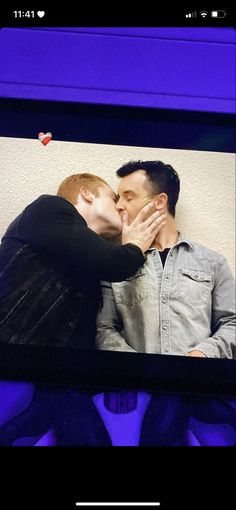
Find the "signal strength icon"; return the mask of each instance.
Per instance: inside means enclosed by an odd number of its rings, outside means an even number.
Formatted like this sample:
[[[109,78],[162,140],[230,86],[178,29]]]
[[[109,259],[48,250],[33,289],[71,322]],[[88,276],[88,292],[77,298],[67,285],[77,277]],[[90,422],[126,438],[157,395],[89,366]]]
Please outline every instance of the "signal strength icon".
[[[202,16],[203,18],[207,17],[208,13],[207,11],[200,11],[201,18]]]
[[[188,13],[184,16],[187,18],[196,18],[197,16],[197,11],[192,11],[194,12]]]

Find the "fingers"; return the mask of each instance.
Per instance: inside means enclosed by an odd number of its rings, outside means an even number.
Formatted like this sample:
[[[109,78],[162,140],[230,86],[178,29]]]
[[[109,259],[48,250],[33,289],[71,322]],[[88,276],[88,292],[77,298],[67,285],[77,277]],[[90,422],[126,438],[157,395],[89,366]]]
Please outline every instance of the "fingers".
[[[132,224],[132,225],[136,226],[135,225],[140,223],[143,222],[148,213],[150,213],[154,206],[154,202],[151,202],[143,208],[137,215]]]
[[[123,228],[127,226],[129,226],[129,217],[127,211],[124,211],[121,216],[122,224]]]
[[[161,228],[166,224],[166,216],[165,214],[161,215],[161,216],[151,223],[147,229],[149,233],[154,233],[154,232],[158,233]]]
[[[151,215],[144,223],[144,224],[147,228],[151,225],[154,224],[154,226],[155,226],[160,223],[167,218],[167,213],[158,211],[157,211]]]

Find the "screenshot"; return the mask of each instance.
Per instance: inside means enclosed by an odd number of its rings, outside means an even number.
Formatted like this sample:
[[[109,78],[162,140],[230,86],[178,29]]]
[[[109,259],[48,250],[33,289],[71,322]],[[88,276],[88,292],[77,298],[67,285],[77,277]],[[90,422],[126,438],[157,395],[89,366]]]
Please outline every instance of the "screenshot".
[[[40,485],[39,503],[43,506],[46,487],[49,491],[50,505],[65,499],[65,508],[94,507],[172,508],[190,505],[180,484],[191,484],[197,475],[194,454],[200,451],[220,452],[223,466],[225,456],[236,444],[235,212],[235,19],[232,8],[174,8],[171,13],[162,7],[158,16],[137,12],[134,17],[100,9],[79,16],[73,9],[17,10],[6,9],[1,16],[0,35],[0,153],[1,157],[0,226],[0,444],[3,452],[25,452],[28,464],[51,453],[55,473],[61,461],[63,466],[77,462],[95,467],[90,479],[84,466],[78,486],[75,472],[57,473],[63,487],[63,494],[53,482]],[[185,466],[195,466],[182,479],[177,465],[181,456]],[[167,484],[164,465],[165,460],[174,467]],[[195,498],[199,508],[208,508],[198,490]],[[107,466],[114,463],[113,471],[100,470],[100,456]],[[158,480],[151,467],[159,457]],[[228,495],[220,494],[217,502],[228,502]],[[121,463],[124,482],[117,482]],[[208,456],[202,474],[206,484]],[[216,477],[216,465],[213,461],[210,474]],[[125,456],[130,464],[131,474],[124,465]],[[130,475],[133,488],[126,487]]]

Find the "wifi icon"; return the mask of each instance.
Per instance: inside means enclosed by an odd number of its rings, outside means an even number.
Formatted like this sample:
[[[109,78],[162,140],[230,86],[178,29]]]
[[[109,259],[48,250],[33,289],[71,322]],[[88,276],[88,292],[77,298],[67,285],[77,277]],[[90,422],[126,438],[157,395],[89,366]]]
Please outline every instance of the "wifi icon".
[[[206,11],[200,11],[200,13],[201,17],[205,18],[208,14],[208,12]]]

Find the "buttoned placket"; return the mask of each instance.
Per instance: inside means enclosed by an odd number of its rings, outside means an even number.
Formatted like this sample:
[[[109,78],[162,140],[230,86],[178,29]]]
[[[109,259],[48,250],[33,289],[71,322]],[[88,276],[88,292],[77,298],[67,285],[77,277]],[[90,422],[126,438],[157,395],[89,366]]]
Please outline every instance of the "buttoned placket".
[[[149,275],[154,278],[151,283],[152,287],[152,294],[156,308],[156,312],[158,315],[160,296],[160,292],[162,283],[163,273],[163,267],[161,259],[157,249],[152,247],[150,250],[154,267],[154,274]],[[159,327],[157,323],[152,334],[155,337],[150,340],[153,345],[153,351],[154,353],[157,347],[157,352],[162,352],[162,347],[161,336],[159,332]],[[157,337],[160,340],[157,343]],[[159,281],[161,276],[161,282]]]
[[[160,295],[160,328],[161,340],[162,354],[171,354],[171,342],[170,319],[170,296],[172,275],[176,251],[173,246],[167,255],[162,276],[161,290]]]
[[[170,319],[170,297],[172,276],[176,254],[176,245],[172,247],[167,255],[165,263],[163,267],[160,255],[158,250],[153,250],[153,254],[158,262],[158,266],[162,268],[162,277],[160,293],[159,299],[160,319],[160,330],[161,350],[162,354],[171,354],[171,342]]]

